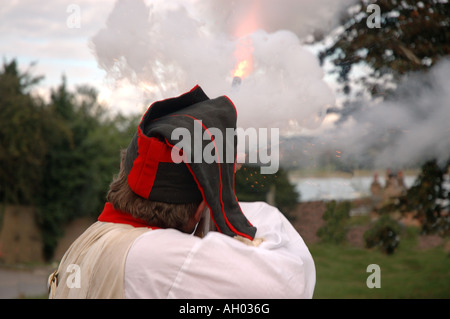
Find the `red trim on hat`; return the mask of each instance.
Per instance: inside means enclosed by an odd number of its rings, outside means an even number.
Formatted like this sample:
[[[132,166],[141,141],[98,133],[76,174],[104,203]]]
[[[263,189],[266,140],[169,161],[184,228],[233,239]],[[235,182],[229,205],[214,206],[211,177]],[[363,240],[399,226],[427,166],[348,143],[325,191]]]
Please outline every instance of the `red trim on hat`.
[[[249,239],[250,241],[254,239],[249,235],[238,231],[234,227],[228,220],[224,210],[224,205],[222,196],[223,188],[223,184],[221,176],[221,168],[219,154],[217,147],[212,135],[209,131],[207,127],[202,123],[202,121],[190,115],[184,114],[174,114],[170,116],[185,116],[191,118],[196,121],[200,123],[205,130],[210,136],[215,148],[218,159],[219,176],[220,182],[219,197],[221,206],[222,214],[226,223],[231,230],[236,234]],[[204,198],[206,203],[209,208],[211,213],[211,218],[213,216],[212,211],[210,207],[205,198],[202,186],[200,184],[194,174],[187,160],[185,163],[193,176]],[[213,218],[212,219],[220,233],[220,230]],[[243,214],[241,209],[238,202],[238,206],[242,214]],[[233,193],[234,191],[234,184],[233,186]],[[236,194],[234,194],[237,201]]]
[[[146,222],[140,219],[134,218],[131,214],[118,210],[114,209],[113,205],[109,202],[106,202],[104,208],[102,212],[98,218],[98,221],[103,222],[107,222],[125,224],[130,225],[134,227],[145,227],[153,229],[160,229],[160,227],[153,226],[149,226]]]
[[[233,166],[233,189],[234,195],[236,199],[237,203],[238,201],[235,190],[235,174],[236,170],[235,169],[237,158],[237,154],[236,154]],[[227,98],[230,103],[234,108],[236,115],[236,119],[238,116],[237,109],[234,103],[229,97],[225,95],[224,97]],[[253,227],[253,226],[249,220],[247,218],[249,225]],[[241,212],[242,214],[242,209]]]
[[[133,192],[142,197],[148,199],[154,183],[158,166],[160,162],[173,163],[171,156],[171,148],[166,144],[162,142],[157,138],[153,137],[148,137],[144,135],[139,126],[138,131],[138,155],[133,163],[133,166],[127,178],[128,183]]]
[[[198,84],[194,86],[189,92],[192,92],[198,88],[199,88],[199,85]]]

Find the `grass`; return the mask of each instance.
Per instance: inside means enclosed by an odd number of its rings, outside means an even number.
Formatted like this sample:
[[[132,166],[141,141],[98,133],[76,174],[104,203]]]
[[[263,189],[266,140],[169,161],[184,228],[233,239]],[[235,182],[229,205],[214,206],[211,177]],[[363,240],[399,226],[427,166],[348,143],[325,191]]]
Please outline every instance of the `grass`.
[[[354,299],[358,298],[369,299],[379,298],[388,299],[407,299],[450,298],[450,255],[444,251],[443,246],[425,250],[416,249],[416,238],[409,238],[401,241],[399,246],[393,255],[387,255],[375,249],[371,250],[353,247],[348,245],[316,244],[308,245],[316,265],[316,286],[314,298],[321,299],[325,298],[330,299]],[[381,288],[367,288],[366,281],[371,272],[366,272],[367,266],[371,264],[378,264],[381,271]]]

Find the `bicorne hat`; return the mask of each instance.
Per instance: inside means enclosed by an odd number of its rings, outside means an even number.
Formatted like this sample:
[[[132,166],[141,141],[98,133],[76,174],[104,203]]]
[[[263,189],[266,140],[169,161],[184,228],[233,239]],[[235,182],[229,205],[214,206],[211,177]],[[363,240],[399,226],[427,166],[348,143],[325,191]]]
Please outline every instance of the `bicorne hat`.
[[[210,100],[200,87],[196,86],[190,91],[177,97],[167,99],[153,103],[143,116],[136,132],[128,147],[124,163],[128,184],[134,193],[149,200],[170,203],[187,203],[205,201],[210,210],[211,216],[218,231],[229,236],[241,236],[252,240],[257,229],[248,221],[242,212],[234,190],[234,180],[237,138],[235,134],[227,134],[226,130],[235,130],[237,117],[236,108],[226,95]],[[173,132],[188,133],[182,144],[183,148],[179,148],[181,135]],[[204,153],[214,157],[213,161],[204,159]],[[216,136],[221,133],[220,139]]]

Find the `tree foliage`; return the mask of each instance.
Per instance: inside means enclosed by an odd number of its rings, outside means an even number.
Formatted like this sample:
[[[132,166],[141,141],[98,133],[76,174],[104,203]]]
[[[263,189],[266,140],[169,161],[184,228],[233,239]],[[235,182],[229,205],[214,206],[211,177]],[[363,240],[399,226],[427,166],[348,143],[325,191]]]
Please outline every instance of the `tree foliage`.
[[[450,169],[450,161],[445,164],[440,164],[435,160],[431,160],[424,163],[418,176],[412,187],[408,189],[407,193],[399,199],[398,203],[392,209],[404,212],[416,212],[415,217],[423,223],[422,232],[426,234],[437,234],[441,236],[450,236],[450,216],[448,212],[450,211],[450,181],[445,179]]]
[[[363,235],[365,242],[367,248],[373,248],[377,247],[383,252],[389,255],[394,253],[399,244],[400,240],[400,236],[399,235],[401,231],[400,225],[397,221],[392,218],[387,214],[384,214],[377,220],[374,223]]]
[[[59,86],[51,92],[50,102],[45,103],[40,99],[31,95],[29,87],[40,80],[27,73],[21,74],[18,70],[16,60],[4,64],[3,69],[0,73],[0,198],[4,204],[33,205],[37,207],[37,221],[41,228],[44,245],[44,255],[50,259],[62,233],[63,226],[73,218],[85,216],[96,216],[101,210],[104,203],[107,189],[113,175],[118,171],[120,149],[127,147],[137,123],[137,118],[129,118],[119,115],[112,118],[108,117],[105,108],[98,103],[96,90],[86,86],[78,87],[74,93],[67,89],[65,77]]]
[[[347,201],[338,202],[334,200],[326,203],[326,209],[322,217],[325,222],[323,226],[317,230],[317,234],[321,241],[328,243],[339,244],[345,241],[347,232],[347,222],[350,217],[351,202]]]
[[[342,30],[334,41],[320,53],[319,57],[322,62],[327,58],[335,65],[338,78],[344,85],[344,92],[349,93],[349,75],[355,65],[362,62],[371,67],[372,71],[368,76],[361,79],[362,84],[374,95],[384,95],[387,88],[382,86],[377,79],[381,79],[386,75],[392,75],[395,81],[408,72],[428,69],[441,59],[450,54],[450,7],[446,1],[432,0],[428,1],[410,0],[380,0],[376,1],[360,0],[348,16],[344,17],[341,24]],[[372,11],[367,9],[369,5],[375,3],[380,7],[380,27],[368,27],[367,23]]]
[[[39,191],[36,187],[41,178],[40,168],[44,160],[46,150],[45,131],[46,111],[41,101],[33,98],[28,91],[32,85],[38,82],[40,78],[33,78],[28,75],[20,74],[17,69],[17,63],[13,61],[3,65],[3,70],[0,74],[0,199],[12,203],[31,203]]]

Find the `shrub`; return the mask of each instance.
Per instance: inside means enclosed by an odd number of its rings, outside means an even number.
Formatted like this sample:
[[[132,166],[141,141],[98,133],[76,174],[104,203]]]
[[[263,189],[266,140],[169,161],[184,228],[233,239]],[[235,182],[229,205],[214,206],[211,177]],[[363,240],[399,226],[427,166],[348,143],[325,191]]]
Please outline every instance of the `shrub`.
[[[398,246],[400,241],[400,226],[398,222],[390,217],[389,215],[385,214],[380,217],[364,234],[364,238],[367,248],[379,247],[384,253],[389,254],[393,254],[395,250]]]
[[[349,214],[351,206],[350,201],[345,201],[341,202],[331,201],[326,204],[326,210],[324,213],[323,217],[325,224],[318,230],[317,234],[321,240],[321,241],[325,242],[338,244],[343,242],[345,240],[347,231],[347,222],[349,218]]]

